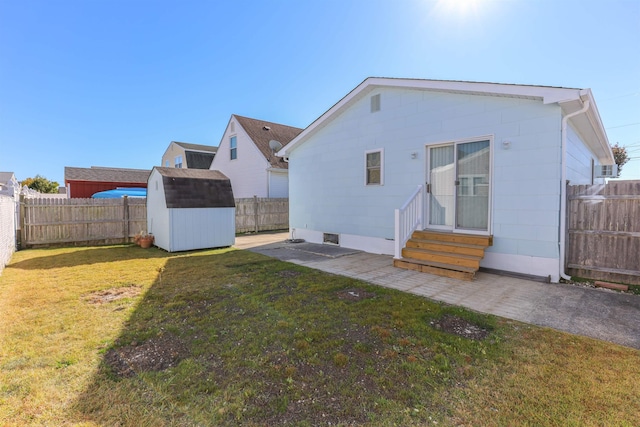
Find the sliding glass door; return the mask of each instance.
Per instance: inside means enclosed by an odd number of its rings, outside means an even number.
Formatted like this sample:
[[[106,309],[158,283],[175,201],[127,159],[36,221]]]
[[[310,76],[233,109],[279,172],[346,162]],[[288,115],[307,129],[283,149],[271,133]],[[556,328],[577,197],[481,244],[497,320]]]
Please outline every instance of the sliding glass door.
[[[429,217],[428,224],[429,228],[479,232],[488,231],[489,226],[490,164],[490,140],[480,140],[469,142],[462,142],[432,147],[428,148],[428,207],[427,211]]]

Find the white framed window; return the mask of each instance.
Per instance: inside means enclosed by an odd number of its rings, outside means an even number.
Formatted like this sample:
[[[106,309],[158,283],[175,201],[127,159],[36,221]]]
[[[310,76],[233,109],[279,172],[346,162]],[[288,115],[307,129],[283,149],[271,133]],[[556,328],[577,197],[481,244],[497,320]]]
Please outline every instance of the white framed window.
[[[176,156],[175,158],[174,167],[177,168],[182,168],[183,163],[182,162],[182,156]]]
[[[235,136],[231,136],[230,139],[230,160],[238,159],[237,158],[237,137]]]
[[[167,160],[165,160],[165,167],[170,167],[170,162],[167,158]]]
[[[365,185],[384,185],[384,153],[383,149],[377,149],[375,150],[370,150],[365,152]]]

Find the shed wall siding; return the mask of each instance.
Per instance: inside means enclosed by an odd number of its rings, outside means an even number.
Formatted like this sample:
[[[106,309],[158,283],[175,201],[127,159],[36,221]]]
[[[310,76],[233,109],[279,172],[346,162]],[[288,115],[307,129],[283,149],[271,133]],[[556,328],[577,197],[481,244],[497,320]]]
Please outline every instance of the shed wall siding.
[[[254,196],[261,197],[269,197],[268,190],[268,183],[267,168],[270,166],[262,154],[237,121],[232,119],[235,123],[235,132],[231,132],[228,126],[219,145],[218,150],[210,168],[213,170],[219,170],[230,179],[235,198],[249,198]],[[237,138],[237,158],[233,160],[230,159],[230,145],[229,138],[235,134]]]
[[[155,245],[168,251],[171,246],[171,241],[169,221],[169,211],[166,206],[162,177],[155,169],[149,179],[149,185],[147,191],[147,231],[153,234],[155,238]]]
[[[372,90],[354,103],[338,117],[328,123],[290,154],[290,226],[294,229],[372,237],[389,240],[394,238],[394,209],[400,207],[417,185],[424,184],[426,177],[426,146],[484,136],[493,137],[493,224],[494,246],[489,251],[527,257],[558,259],[558,245],[561,111],[557,105],[545,105],[540,101],[389,88]],[[364,151],[384,148],[384,186],[364,186]],[[370,113],[370,95],[381,93],[381,111]],[[511,141],[509,149],[503,149],[503,140]]]
[[[171,243],[170,252],[219,247],[224,247],[233,245],[235,241],[235,208],[199,208],[179,209],[170,209],[170,223]]]

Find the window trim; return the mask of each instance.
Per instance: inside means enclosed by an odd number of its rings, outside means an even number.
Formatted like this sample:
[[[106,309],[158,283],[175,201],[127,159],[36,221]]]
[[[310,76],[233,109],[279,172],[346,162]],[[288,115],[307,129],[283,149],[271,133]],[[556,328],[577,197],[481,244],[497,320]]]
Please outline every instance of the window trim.
[[[180,156],[175,156],[174,161],[174,168],[182,168],[183,162],[182,155],[178,155]]]
[[[229,160],[237,160],[238,156],[237,149],[237,135],[233,135],[229,137],[230,156]],[[232,143],[235,142],[235,144]]]
[[[384,148],[377,148],[379,149],[366,150],[364,154],[364,186],[384,186]],[[369,169],[368,164],[368,155],[375,153],[380,153],[380,183],[368,183],[368,173]]]

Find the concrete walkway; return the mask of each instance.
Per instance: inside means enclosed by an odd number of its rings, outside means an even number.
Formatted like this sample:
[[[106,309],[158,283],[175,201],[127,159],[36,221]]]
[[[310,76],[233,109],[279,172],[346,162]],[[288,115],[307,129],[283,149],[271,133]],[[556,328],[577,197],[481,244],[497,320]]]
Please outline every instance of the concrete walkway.
[[[327,272],[363,280],[370,283],[419,295],[430,299],[464,307],[480,312],[581,335],[640,349],[640,296],[620,293],[602,289],[586,288],[564,284],[549,284],[481,272],[477,273],[475,281],[469,282],[396,268],[392,266],[392,256],[377,255],[330,245],[303,243],[287,243],[288,233],[243,235],[236,238],[235,248],[249,250],[286,261]]]

